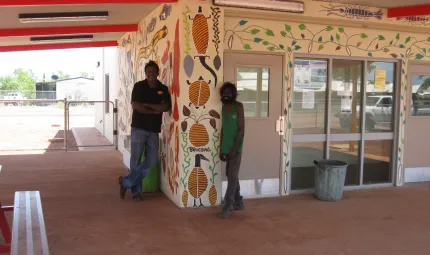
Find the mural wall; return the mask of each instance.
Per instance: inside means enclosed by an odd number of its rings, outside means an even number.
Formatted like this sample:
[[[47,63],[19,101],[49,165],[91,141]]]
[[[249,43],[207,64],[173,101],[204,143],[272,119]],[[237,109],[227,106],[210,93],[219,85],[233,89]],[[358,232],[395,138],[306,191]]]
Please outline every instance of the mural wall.
[[[180,120],[181,152],[180,180],[181,206],[186,207],[215,206],[221,202],[221,166],[219,158],[220,118],[221,104],[219,94],[219,88],[222,83],[222,57],[223,49],[221,39],[223,28],[221,8],[211,6],[210,1],[183,1],[181,20],[181,38],[182,66],[181,71]]]
[[[156,61],[160,68],[160,73],[159,80],[168,87],[172,98],[173,111],[163,114],[163,124],[160,143],[161,153],[161,188],[166,195],[170,197],[173,201],[177,201],[179,181],[178,162],[179,140],[178,127],[173,124],[178,121],[179,115],[178,109],[180,56],[179,47],[179,10],[178,5],[165,4],[158,7],[139,24],[139,31],[136,33],[126,33],[120,41],[119,59],[120,75],[120,82],[121,84],[118,95],[119,101],[119,147],[122,152],[129,150],[127,141],[131,131],[131,124],[132,112],[131,103],[131,95],[134,84],[138,81],[145,79],[144,66],[150,60]]]
[[[220,35],[224,28],[220,22],[221,9],[212,7],[208,1],[195,0],[171,5],[161,5],[140,23],[138,33],[127,33],[120,41],[119,59],[121,87],[119,93],[119,107],[120,151],[127,150],[127,139],[130,134],[131,116],[132,111],[130,103],[133,86],[135,82],[145,79],[144,66],[150,59],[156,61],[160,67],[160,80],[169,87],[172,99],[172,111],[163,115],[163,126],[161,136],[161,189],[168,196],[180,207],[192,207],[209,206],[219,204],[221,200],[221,188],[219,152],[220,100],[218,93],[219,85],[222,74],[222,54],[223,50]]]
[[[400,126],[399,147],[397,155],[398,170],[397,184],[401,185],[403,181],[403,158],[405,115],[406,108],[405,102],[407,87],[407,64],[409,60],[429,60],[430,37],[427,35],[413,34],[343,27],[327,26],[286,22],[233,18],[228,17],[225,22],[224,44],[231,50],[281,52],[285,53],[285,107],[284,112],[286,116],[284,144],[283,146],[284,166],[282,177],[283,184],[282,191],[285,194],[289,192],[288,181],[291,164],[291,122],[293,71],[293,57],[295,53],[304,53],[351,56],[386,58],[393,58],[400,59],[402,63],[400,114]]]

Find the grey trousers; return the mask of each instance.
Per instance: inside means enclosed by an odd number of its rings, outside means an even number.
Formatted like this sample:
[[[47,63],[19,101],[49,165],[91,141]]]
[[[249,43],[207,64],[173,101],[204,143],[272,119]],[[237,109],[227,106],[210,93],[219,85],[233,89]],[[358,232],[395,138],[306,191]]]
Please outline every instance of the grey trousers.
[[[228,184],[227,189],[225,194],[224,203],[225,206],[232,207],[236,201],[236,203],[242,202],[241,201],[242,197],[240,195],[240,191],[239,176],[238,178],[241,161],[241,159],[242,153],[238,152],[234,158],[229,160],[227,160],[226,173],[228,180]]]

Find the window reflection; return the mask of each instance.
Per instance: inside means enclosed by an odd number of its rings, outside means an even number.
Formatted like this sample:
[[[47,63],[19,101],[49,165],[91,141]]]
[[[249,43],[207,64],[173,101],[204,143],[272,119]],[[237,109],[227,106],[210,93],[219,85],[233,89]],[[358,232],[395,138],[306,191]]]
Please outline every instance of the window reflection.
[[[335,160],[339,160],[347,163],[348,164],[345,182],[345,185],[360,185],[360,171],[359,150],[360,152],[359,145],[359,141],[343,141],[341,142],[331,142],[329,154],[329,158]]]
[[[365,132],[392,132],[393,124],[392,126],[393,118],[392,112],[393,110],[393,100],[395,64],[394,63],[378,62],[368,62],[367,70],[366,98],[365,115]]]
[[[294,76],[294,96],[292,121],[293,133],[296,134],[323,134],[325,131],[324,127],[325,121],[326,90],[327,86],[327,61],[321,60],[295,59]]]
[[[319,160],[324,158],[324,142],[314,142],[312,143],[293,143],[292,153],[292,157],[291,188],[292,190],[309,189],[315,187],[315,166],[313,162],[315,160]]]
[[[333,60],[332,84],[331,87],[331,127],[330,129],[332,134],[352,133],[356,133],[360,132],[360,117],[359,110],[360,112],[361,99],[362,61],[346,60]]]
[[[392,140],[378,140],[376,141],[365,141],[364,146],[364,157],[363,180],[363,184],[368,184],[387,183],[391,181],[391,166],[390,161],[392,150]]]
[[[268,117],[269,111],[268,103],[269,97],[269,68],[247,67],[238,67],[237,70],[237,78],[238,100],[243,103],[245,111],[245,117]]]
[[[411,112],[411,116],[430,116],[430,75],[412,75],[412,89]]]

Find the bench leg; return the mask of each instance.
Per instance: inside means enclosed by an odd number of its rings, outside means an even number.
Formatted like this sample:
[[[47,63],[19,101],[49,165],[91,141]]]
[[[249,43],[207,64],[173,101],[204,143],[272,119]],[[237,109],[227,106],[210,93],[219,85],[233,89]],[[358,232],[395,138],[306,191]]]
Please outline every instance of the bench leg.
[[[4,238],[6,245],[0,245],[0,254],[3,253],[10,253],[11,233],[11,231],[6,218],[5,213],[7,211],[12,211],[13,209],[13,207],[3,207],[0,201],[0,229]]]

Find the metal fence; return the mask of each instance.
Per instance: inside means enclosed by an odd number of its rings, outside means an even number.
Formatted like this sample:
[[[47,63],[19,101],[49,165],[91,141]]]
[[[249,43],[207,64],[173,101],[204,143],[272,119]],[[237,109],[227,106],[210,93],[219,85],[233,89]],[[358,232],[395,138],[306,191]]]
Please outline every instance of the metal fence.
[[[59,150],[73,151],[106,148],[117,148],[117,112],[115,104],[109,101],[83,101],[49,100],[36,99],[14,100],[14,105],[7,99],[0,99],[0,151],[19,151],[42,150],[46,151]]]

